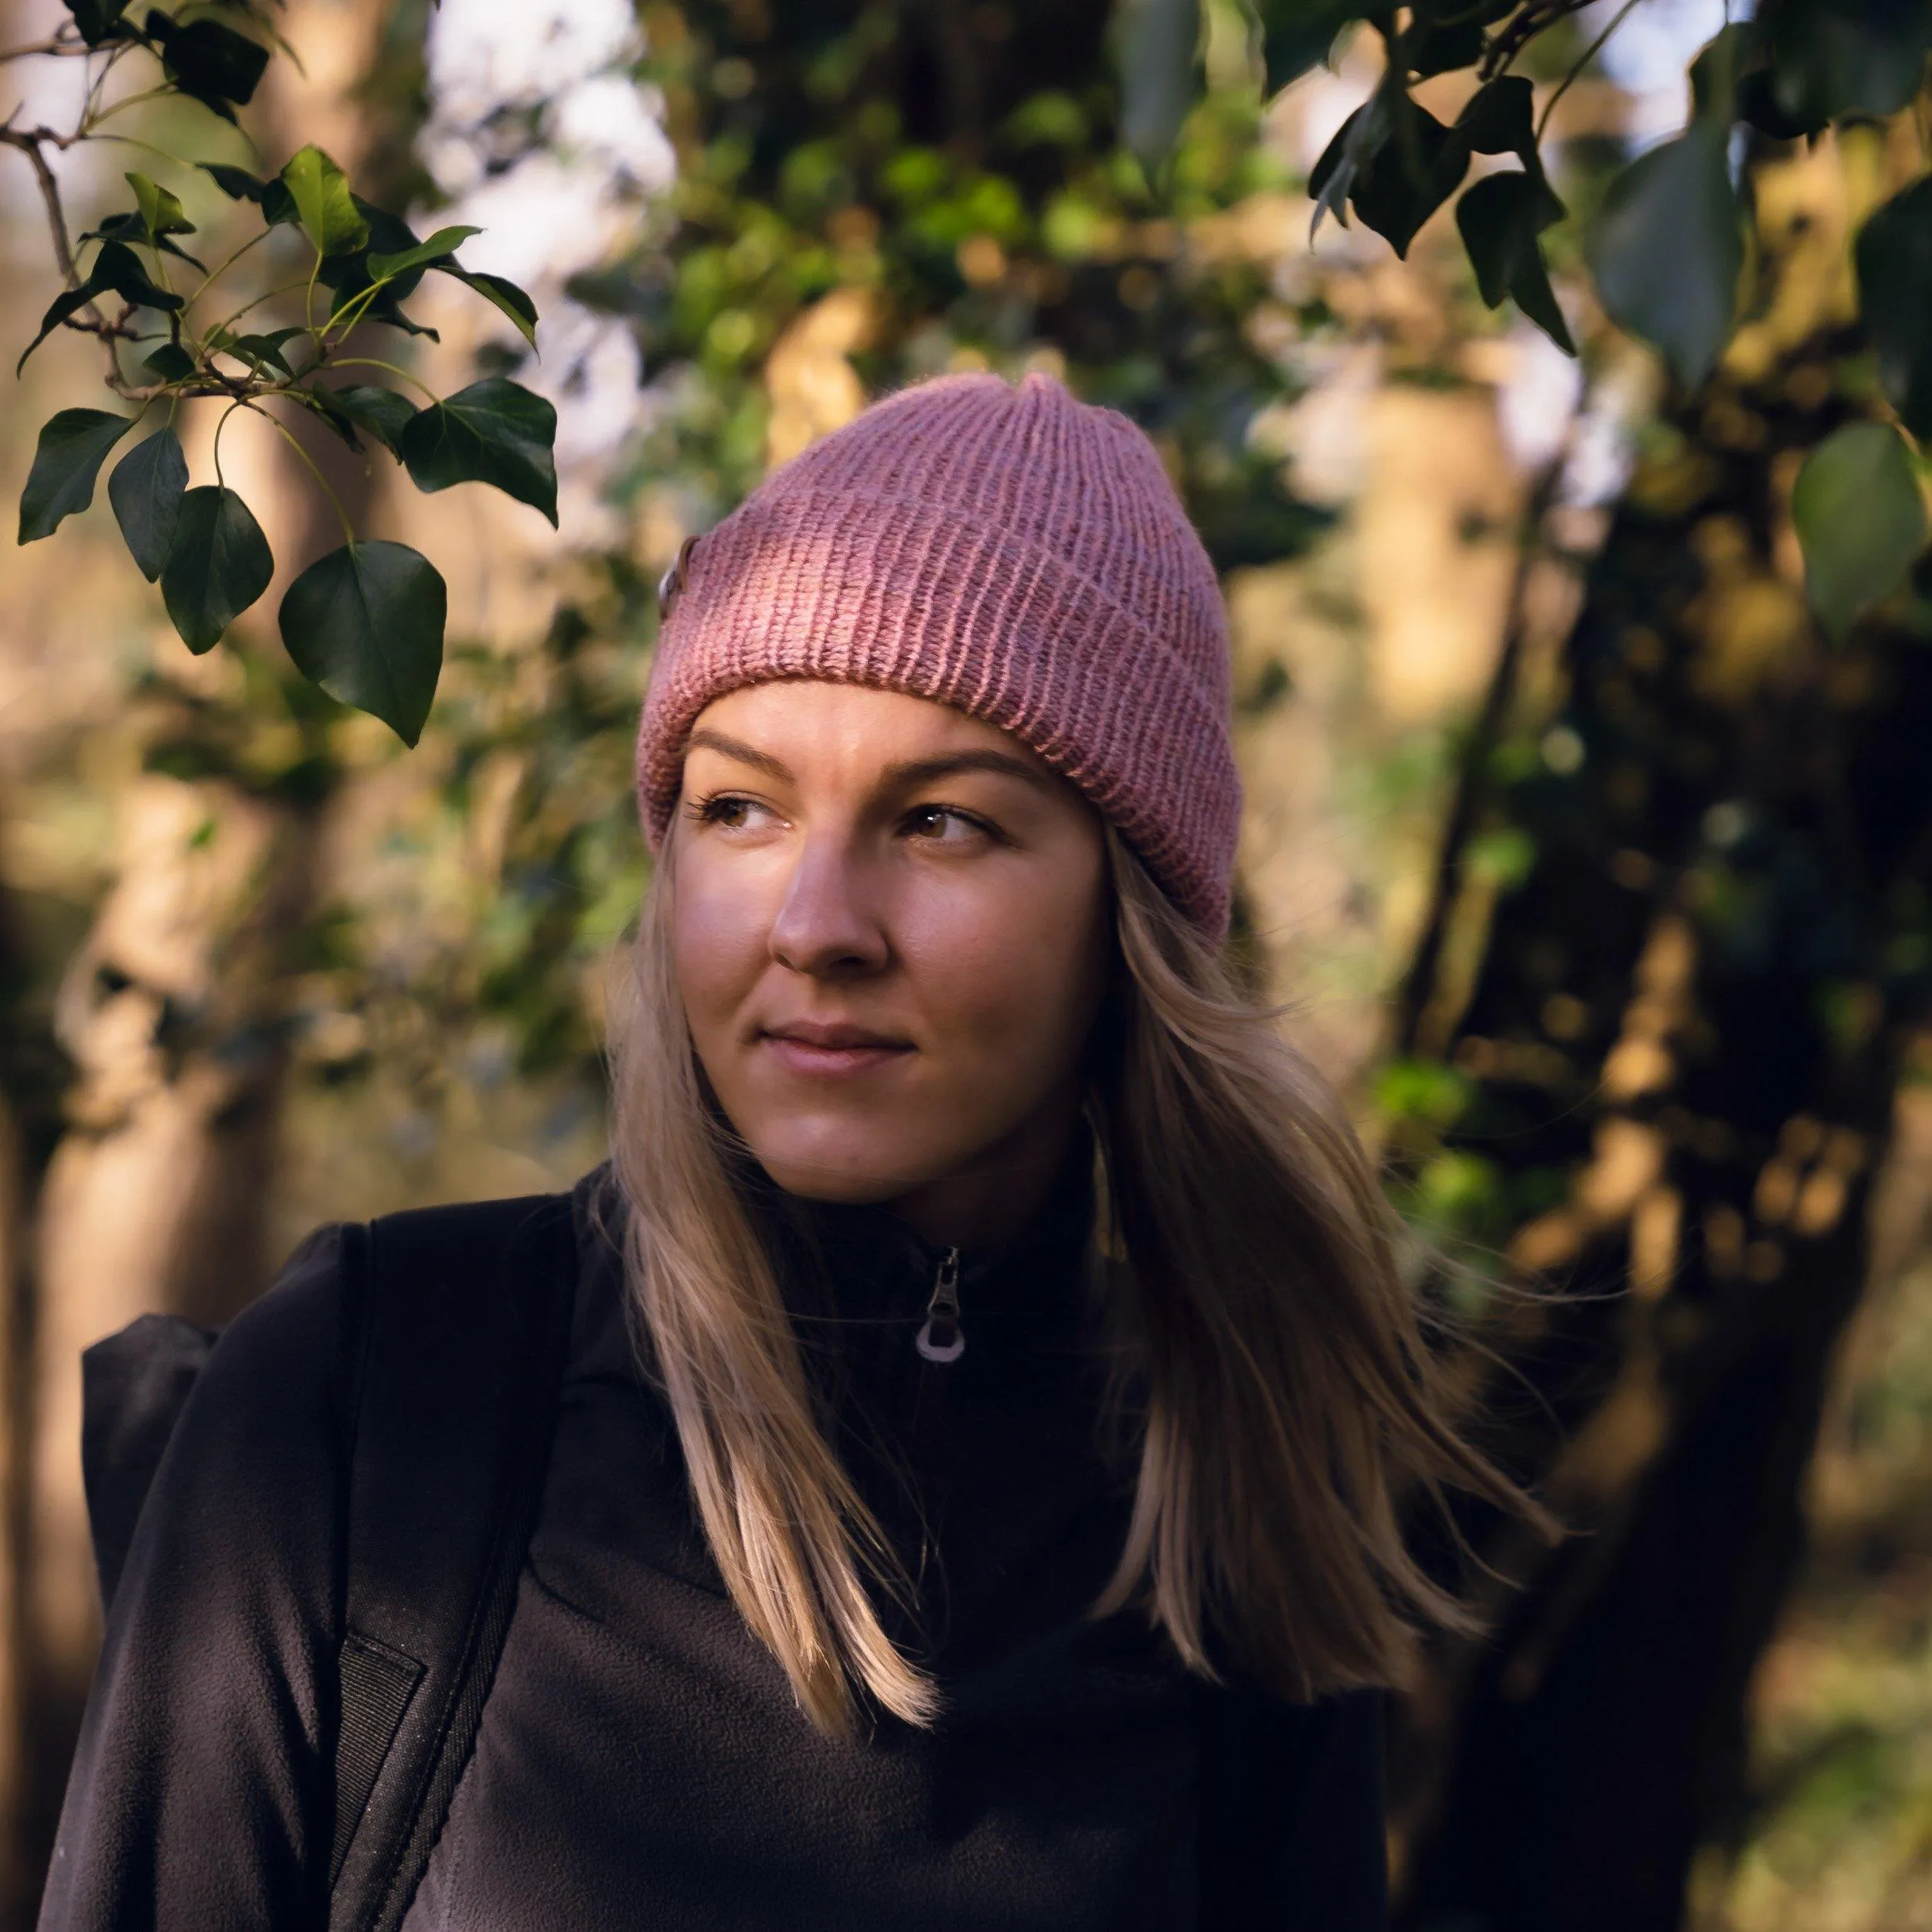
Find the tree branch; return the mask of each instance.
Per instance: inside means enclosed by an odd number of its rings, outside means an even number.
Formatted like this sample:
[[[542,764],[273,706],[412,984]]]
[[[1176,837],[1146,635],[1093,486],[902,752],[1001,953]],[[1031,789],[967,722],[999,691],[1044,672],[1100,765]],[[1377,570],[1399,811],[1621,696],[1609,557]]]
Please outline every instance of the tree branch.
[[[29,130],[0,126],[0,144],[16,148],[26,156],[36,176],[46,215],[53,250],[66,286],[70,288],[80,287],[80,279],[67,236],[59,184],[42,150],[46,144],[63,150],[70,141],[45,127]],[[68,317],[66,326],[96,335],[103,342],[108,363],[108,383],[119,393],[124,384],[115,344],[130,333],[124,326],[131,308],[124,308],[121,317],[111,324],[97,304],[91,301],[74,317]]]
[[[9,124],[0,127],[0,144],[14,147],[26,155],[34,171],[48,219],[57,263],[69,287],[77,286],[79,278],[67,238],[59,185],[41,150],[43,142],[60,148],[66,145],[60,137],[46,128],[29,130],[17,129]]]
[[[54,37],[46,41],[0,49],[0,65],[32,56],[83,57],[93,51],[77,36],[68,38]]]

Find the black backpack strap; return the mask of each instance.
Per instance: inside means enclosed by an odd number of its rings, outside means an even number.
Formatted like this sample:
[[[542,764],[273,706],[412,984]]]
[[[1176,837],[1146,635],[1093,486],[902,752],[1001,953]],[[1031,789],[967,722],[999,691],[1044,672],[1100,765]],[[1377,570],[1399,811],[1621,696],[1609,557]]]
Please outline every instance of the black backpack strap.
[[[396,1932],[420,1883],[469,1756],[509,1625],[545,1478],[573,1304],[577,1265],[571,1196],[563,1195],[411,1212],[343,1231],[352,1434],[345,1526],[345,1588],[330,1932]]]
[[[111,1607],[143,1506],[175,1425],[217,1338],[216,1332],[179,1318],[150,1314],[83,1351],[81,1359],[83,1384],[82,1471],[103,1610]]]

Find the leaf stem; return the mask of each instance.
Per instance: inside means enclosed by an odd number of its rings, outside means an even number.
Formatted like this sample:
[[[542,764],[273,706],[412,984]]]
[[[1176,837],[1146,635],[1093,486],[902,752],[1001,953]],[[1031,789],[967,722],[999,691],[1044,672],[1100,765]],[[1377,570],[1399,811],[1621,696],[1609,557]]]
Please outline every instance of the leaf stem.
[[[216,325],[216,330],[224,331],[232,328],[232,325],[253,308],[270,300],[305,286],[304,282],[299,281],[284,284],[257,296]]]
[[[382,289],[396,278],[393,276],[386,276],[357,294],[325,324],[320,340],[325,342],[329,334],[340,327],[343,340],[358,323]]]
[[[186,305],[192,306],[215,281],[250,250],[267,238],[272,230],[265,226],[261,231],[240,246],[212,270],[206,273],[202,281],[187,298]]]
[[[287,425],[264,410],[257,408],[250,403],[237,406],[247,407],[270,422],[288,444],[315,478],[335,510],[344,532],[345,542],[352,549],[356,541],[354,529],[340,498],[315,461]]]
[[[192,165],[182,162],[181,158],[151,142],[115,131],[104,132],[90,132],[85,138],[134,146],[177,166]]]
[[[1637,5],[1639,0],[1624,0],[1624,3],[1614,14],[1602,31],[1575,63],[1548,99],[1536,123],[1534,139],[1540,145],[1556,106]]]
[[[236,410],[248,406],[245,399],[237,399],[224,411],[216,426],[213,440],[211,454],[216,474],[218,488],[226,490],[226,485],[219,456],[219,445],[222,435],[228,421]]]
[[[83,137],[91,137],[103,122],[125,110],[176,91],[172,84],[163,84],[122,97],[85,118],[77,132]]]
[[[90,131],[100,104],[105,83],[124,49],[117,48],[110,50],[107,57],[98,70],[90,76],[81,112],[76,127],[75,139],[83,138]]]
[[[392,373],[417,389],[433,403],[439,400],[434,390],[417,377],[395,364],[377,359],[366,357],[337,358],[329,366],[335,369],[352,366],[373,366]]]

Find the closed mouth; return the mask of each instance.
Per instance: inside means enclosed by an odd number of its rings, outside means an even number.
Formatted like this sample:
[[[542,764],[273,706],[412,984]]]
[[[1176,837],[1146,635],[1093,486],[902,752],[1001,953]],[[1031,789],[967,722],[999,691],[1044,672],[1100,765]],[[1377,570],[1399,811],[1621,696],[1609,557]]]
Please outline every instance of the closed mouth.
[[[794,1070],[808,1073],[840,1073],[878,1065],[913,1051],[911,1043],[850,1026],[799,1022],[760,1029],[758,1043],[770,1047]]]

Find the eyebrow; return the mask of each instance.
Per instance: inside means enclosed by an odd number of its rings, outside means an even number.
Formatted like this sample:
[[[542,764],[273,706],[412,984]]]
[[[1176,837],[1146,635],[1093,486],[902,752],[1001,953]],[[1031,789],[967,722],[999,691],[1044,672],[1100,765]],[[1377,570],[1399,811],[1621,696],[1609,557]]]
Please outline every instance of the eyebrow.
[[[946,753],[892,765],[883,775],[886,784],[895,788],[906,788],[970,772],[981,772],[1016,778],[1044,791],[1052,788],[1053,781],[1042,769],[1014,755],[990,748]],[[707,749],[758,770],[779,782],[794,782],[795,774],[781,760],[753,746],[707,727],[694,730],[687,742],[687,750]]]
[[[1019,757],[997,750],[988,749],[937,755],[930,758],[900,764],[889,767],[885,775],[888,783],[899,788],[910,787],[968,772],[981,772],[1014,777],[1042,790],[1050,790],[1053,781],[1038,767]]]
[[[762,771],[780,782],[792,781],[794,774],[780,760],[740,740],[706,727],[692,730],[687,741],[687,751],[706,748]]]

